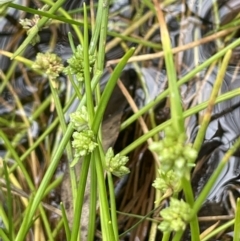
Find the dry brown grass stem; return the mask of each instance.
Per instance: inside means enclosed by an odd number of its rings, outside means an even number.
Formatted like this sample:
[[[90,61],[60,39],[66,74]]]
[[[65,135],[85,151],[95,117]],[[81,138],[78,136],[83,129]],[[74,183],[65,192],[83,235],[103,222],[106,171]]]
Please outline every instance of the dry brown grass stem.
[[[230,29],[220,31],[211,35],[195,41],[188,44],[173,48],[172,49],[173,54],[174,54],[193,48],[202,44],[204,44],[217,39],[221,37],[223,37],[240,28],[240,26],[235,26],[237,27],[228,28]],[[158,53],[140,55],[131,57],[128,61],[128,63],[134,62],[147,61],[165,56],[163,51],[160,52],[156,52]],[[116,60],[111,60],[106,62],[106,66],[117,64],[121,59],[114,59]]]

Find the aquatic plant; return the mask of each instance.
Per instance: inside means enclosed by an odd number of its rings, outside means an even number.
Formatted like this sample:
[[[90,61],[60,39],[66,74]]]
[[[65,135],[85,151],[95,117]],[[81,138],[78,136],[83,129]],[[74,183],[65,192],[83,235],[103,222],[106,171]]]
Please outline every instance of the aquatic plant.
[[[238,57],[236,50],[240,43],[238,36],[239,17],[234,10],[227,24],[219,18],[225,15],[224,3],[204,1],[161,1],[139,1],[119,8],[118,3],[101,0],[88,6],[77,1],[47,0],[43,6],[40,1],[33,1],[34,8],[10,1],[0,1],[1,22],[7,26],[1,29],[0,48],[1,73],[0,137],[1,155],[0,164],[1,198],[0,213],[1,221],[0,236],[1,240],[80,240],[92,240],[99,239],[111,241],[127,238],[131,239],[172,241],[185,240],[208,240],[225,231],[230,226],[234,232],[234,241],[239,240],[240,232],[239,223],[240,202],[233,203],[237,187],[231,194],[231,214],[227,217],[230,221],[208,228],[201,224],[199,214],[206,205],[206,200],[213,201],[216,192],[223,193],[219,186],[222,182],[219,178],[225,171],[234,169],[234,181],[238,178],[237,166],[240,129],[238,123],[239,88]],[[68,200],[55,196],[61,182],[67,190]],[[63,161],[67,167],[64,177],[56,172]],[[229,0],[226,9],[239,9],[238,2]],[[206,170],[198,181],[201,164]],[[126,108],[125,98],[132,108]],[[221,188],[227,192],[230,185]],[[164,116],[168,107],[171,112]]]

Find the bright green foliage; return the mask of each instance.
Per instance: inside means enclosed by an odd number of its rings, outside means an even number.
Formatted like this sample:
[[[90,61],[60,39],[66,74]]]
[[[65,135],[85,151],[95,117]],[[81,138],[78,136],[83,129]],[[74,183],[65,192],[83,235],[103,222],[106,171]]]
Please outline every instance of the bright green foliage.
[[[98,144],[95,141],[95,137],[93,131],[89,129],[89,118],[86,106],[82,106],[81,109],[71,114],[70,115],[70,119],[74,129],[77,131],[73,133],[73,137],[74,139],[72,143],[72,146],[75,150],[75,158],[79,158],[80,157],[85,156],[92,152]]]
[[[129,173],[130,172],[129,168],[128,168],[125,166],[129,159],[125,156],[120,156],[122,155],[118,154],[114,156],[114,153],[112,148],[109,148],[106,154],[105,161],[106,159],[106,170],[110,172],[114,175],[120,177],[121,177]]]
[[[0,16],[5,16],[7,12],[7,8],[8,9],[10,3],[14,1],[12,0],[4,0],[6,1],[2,0],[0,2]]]
[[[75,112],[70,114],[70,119],[74,129],[78,131],[79,132],[85,129],[89,129],[89,119],[87,110],[86,106],[82,106],[80,110],[78,110]]]
[[[34,28],[37,28],[37,25],[39,21],[41,18],[42,17],[37,14],[36,13],[32,19],[26,19],[28,18],[22,19],[21,18],[19,22],[23,27],[23,28],[27,30],[27,35],[29,35]],[[31,40],[31,44],[34,45],[39,42],[40,42],[40,38],[38,34]],[[46,11],[50,8],[49,7],[48,5],[44,5],[41,9],[37,9],[40,11]],[[44,28],[49,26],[49,25],[51,21],[50,20],[45,24]],[[39,32],[42,29],[38,29]]]
[[[153,185],[156,189],[160,190],[162,196],[169,191],[173,194],[174,194],[178,193],[181,189],[181,181],[177,175],[171,170],[165,173],[160,170],[160,169],[158,170],[159,174],[159,178],[156,178],[153,184]]]
[[[90,130],[84,130],[80,132],[74,132],[73,135],[72,147],[75,149],[75,158],[85,156],[91,153],[95,148],[98,144],[95,142],[94,133]]]
[[[69,65],[65,68],[64,73],[74,75],[76,75],[77,80],[81,82],[84,80],[84,64],[83,49],[81,45],[78,45],[76,50],[72,57],[67,61]],[[89,63],[90,68],[89,70],[91,74],[92,69],[96,59],[94,55],[89,55]]]
[[[161,217],[162,215],[163,220],[158,227],[162,232],[178,231],[185,230],[186,226],[186,225],[190,219],[191,211],[191,209],[188,203],[187,203],[182,200],[171,198],[170,202],[170,206],[164,209],[160,212]]]
[[[32,66],[32,68],[36,70],[40,70],[47,74],[50,79],[52,80],[56,80],[56,79],[63,70],[64,68],[62,63],[62,59],[56,55],[57,54],[46,52],[48,53],[38,53],[36,59],[35,63]]]
[[[165,130],[165,138],[159,142],[155,142],[150,145],[149,149],[157,153],[159,160],[161,164],[161,170],[164,172],[168,172],[169,170],[173,170],[175,174],[179,177],[183,177],[184,176],[188,178],[189,176],[189,166],[192,166],[197,156],[197,151],[192,148],[189,144],[185,145],[185,136],[183,135],[178,136],[174,133],[177,133],[172,129],[174,128],[167,127]]]

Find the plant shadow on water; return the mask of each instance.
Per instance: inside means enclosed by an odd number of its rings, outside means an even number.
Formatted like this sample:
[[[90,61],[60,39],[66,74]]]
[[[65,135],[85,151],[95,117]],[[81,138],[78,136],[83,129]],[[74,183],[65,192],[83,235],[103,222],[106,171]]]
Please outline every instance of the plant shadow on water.
[[[0,55],[0,66],[5,75],[1,74],[2,80],[0,102],[0,128],[8,137],[20,157],[56,118],[56,113],[50,97],[50,88],[47,80],[37,75],[20,64],[12,65],[14,72],[4,84],[4,79],[11,63],[8,58]],[[114,179],[116,196],[117,209],[121,212],[118,216],[119,234],[125,232],[138,221],[139,217],[131,217],[122,213],[128,213],[144,216],[154,208],[154,189],[152,185],[155,173],[154,159],[145,142],[129,154],[129,165],[131,172],[127,177]],[[240,9],[240,1],[233,0],[217,2],[219,20],[214,18],[214,8],[211,1],[203,1],[197,0],[184,3],[180,1],[163,8],[168,26],[173,47],[190,43],[205,36],[210,32],[214,31],[220,26],[228,23],[236,17]],[[235,97],[229,100],[216,104],[199,154],[197,163],[192,175],[192,186],[197,197],[222,158],[239,136],[240,132],[239,118],[240,97]],[[230,159],[215,184],[198,214],[200,221],[200,228],[202,232],[220,220],[220,224],[232,219],[235,213],[235,201],[240,195],[239,177],[240,173],[240,153],[236,152]],[[161,57],[138,63],[127,64],[121,80],[132,80],[126,85],[131,89],[132,95],[139,109],[157,97],[167,86],[165,63]],[[68,43],[67,34],[71,28],[65,24],[58,27],[52,26],[40,33],[40,43],[33,47],[29,46],[24,55],[28,59],[34,60],[37,53],[51,50],[61,56],[64,62],[71,56],[72,52]],[[25,165],[37,189],[50,161],[53,153],[61,139],[56,125],[54,129],[37,147],[26,159]],[[219,69],[217,63],[212,69],[206,68],[193,77],[191,81],[181,87],[184,109],[188,109],[209,99],[210,94]],[[159,52],[158,45],[161,40],[161,35],[157,27],[153,28],[156,24],[155,16],[150,16],[145,23],[138,27],[129,35],[145,37],[151,27],[153,32],[150,39],[154,46],[143,46],[139,48],[138,44],[128,40],[112,45],[108,44],[115,39],[109,36],[107,45],[106,62],[122,57],[127,47],[136,46],[139,54],[145,54]],[[176,54],[175,61],[177,74],[179,79],[192,70],[239,36],[239,31],[232,38],[220,43],[216,40]],[[17,45],[22,41],[23,33],[20,26],[15,23],[20,18],[28,17],[25,13],[11,9],[7,16],[1,18],[0,31],[0,49],[13,52]],[[110,8],[109,30],[122,33],[134,17],[138,17],[138,12],[143,15],[148,14],[149,10],[145,4],[142,8],[134,6],[130,1],[116,1]],[[120,151],[143,134],[139,123],[135,122],[118,135],[120,123],[113,124],[116,128],[113,138],[111,134],[103,137],[113,143],[118,136],[115,146],[116,153]],[[239,49],[235,48],[231,60],[224,77],[221,93],[225,93],[240,87],[240,77],[239,68],[240,64]],[[158,125],[170,118],[168,98],[164,100],[155,107],[155,117],[154,121],[149,114],[144,115],[145,122],[151,129],[153,121]],[[150,229],[151,221],[146,219],[137,227],[129,232],[121,240],[148,240]],[[189,141],[193,142],[205,111],[202,111],[186,119],[186,129]],[[43,201],[58,209],[61,198],[61,188],[55,188]],[[67,80],[63,74],[60,78],[61,86],[59,93],[62,106],[66,101],[71,93]],[[121,112],[118,121],[127,119],[132,113],[121,95]],[[105,115],[105,121],[111,115],[119,114],[119,106],[113,98],[109,105],[110,112]],[[25,193],[31,193],[24,178],[20,172],[15,171],[15,175],[19,181]],[[15,164],[14,160],[8,157],[7,151],[0,141],[0,153],[7,161],[10,167]],[[56,226],[60,217],[51,210],[48,214],[52,227]],[[231,240],[229,228],[219,236],[207,240]],[[65,10],[71,10],[79,7],[78,1],[66,1]],[[42,111],[32,121],[28,120],[45,100],[46,104]],[[62,166],[59,167],[53,180],[63,173],[66,158],[63,154]],[[101,79],[103,89],[109,75],[106,68],[106,76]],[[55,240],[64,240],[64,234],[62,230]],[[190,240],[188,229],[182,240]],[[158,221],[159,210],[152,217]],[[101,237],[101,232],[96,231],[96,240]],[[159,231],[155,240],[160,240],[162,235]],[[73,103],[71,112],[75,109],[77,103]],[[22,5],[26,5],[26,1],[18,1]],[[1,193],[2,202],[7,202]],[[111,129],[109,122],[106,128]],[[20,203],[19,196],[15,201]],[[21,213],[20,209],[15,213]]]

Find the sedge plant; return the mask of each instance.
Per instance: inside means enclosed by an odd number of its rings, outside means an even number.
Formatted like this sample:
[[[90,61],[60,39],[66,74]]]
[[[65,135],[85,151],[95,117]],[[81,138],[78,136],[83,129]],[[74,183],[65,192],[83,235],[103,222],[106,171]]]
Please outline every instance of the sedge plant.
[[[6,150],[4,157],[0,159],[2,165],[1,174],[5,186],[0,191],[6,193],[6,208],[0,205],[0,215],[5,228],[0,228],[0,236],[2,240],[25,240],[33,230],[35,240],[43,240],[44,235],[50,240],[54,240],[60,229],[64,228],[66,239],[74,241],[80,239],[82,207],[84,203],[84,196],[88,175],[91,171],[91,183],[90,210],[88,232],[88,240],[94,240],[96,220],[96,206],[99,201],[101,231],[102,239],[109,241],[118,240],[136,227],[145,220],[151,220],[151,225],[149,233],[149,240],[155,241],[158,228],[163,233],[162,241],[172,240],[176,241],[181,240],[184,230],[190,225],[191,238],[195,241],[208,239],[230,226],[234,227],[234,241],[239,239],[239,199],[237,205],[235,219],[224,224],[202,238],[200,234],[197,213],[224,167],[239,146],[239,139],[228,151],[195,201],[191,181],[191,173],[206,132],[214,105],[239,95],[240,89],[235,89],[219,96],[219,92],[232,52],[240,43],[239,38],[225,47],[219,46],[219,51],[180,79],[177,79],[169,33],[164,17],[164,14],[157,1],[142,1],[137,13],[143,14],[143,8],[148,7],[147,13],[141,19],[136,15],[134,22],[121,33],[108,30],[109,12],[109,1],[100,0],[95,6],[96,10],[95,21],[89,22],[90,13],[89,9],[85,4],[78,11],[82,13],[83,18],[76,20],[71,16],[74,12],[63,10],[64,0],[52,1],[46,0],[44,6],[38,10],[16,4],[11,1],[1,1],[1,15],[5,15],[9,7],[33,14],[31,19],[21,19],[20,23],[26,31],[26,38],[14,52],[0,49],[0,54],[6,56],[12,60],[6,73],[1,73],[0,93],[7,87],[10,89],[9,81],[14,74],[14,69],[20,64],[49,80],[51,93],[33,112],[28,119],[24,119],[20,123],[14,120],[10,124],[4,118],[0,117],[0,123],[9,128],[18,127],[22,130],[11,139],[4,131],[0,130],[1,140]],[[134,54],[134,48],[128,48],[125,54],[114,68],[102,94],[99,85],[105,66],[105,54],[119,44],[124,46],[123,41],[131,41],[140,45],[136,51],[145,46],[161,50],[164,57],[168,82],[168,88],[121,124],[122,131],[145,113],[151,111],[153,107],[168,97],[170,101],[171,118],[159,125],[155,125],[151,130],[135,140],[117,154],[111,147],[104,154],[103,147],[103,138],[100,133],[104,112],[109,102],[110,96],[128,61]],[[155,191],[155,200],[152,211],[143,216],[125,214],[139,219],[131,228],[123,233],[119,233],[118,224],[118,214],[115,197],[113,176],[120,177],[128,175],[131,170],[127,166],[129,159],[127,155],[153,136],[155,141],[149,146],[150,150],[156,154],[160,164],[155,166],[155,180],[153,184]],[[70,228],[64,205],[60,204],[62,217],[53,229],[50,224],[46,213],[44,199],[49,192],[61,182],[61,177],[49,185],[65,151],[68,161],[68,168],[70,174],[74,217]],[[40,41],[39,35],[43,28],[50,26],[56,22],[71,24],[76,35],[78,43],[74,42],[71,34],[69,34],[69,44],[72,50],[72,56],[66,61],[68,66],[64,67],[61,58],[52,52],[38,53],[35,57],[35,61],[24,58],[24,54],[29,44],[34,45]],[[182,108],[182,101],[179,89],[182,85],[188,82],[201,71],[213,63],[218,63],[219,71],[210,99],[186,110]],[[55,133],[56,129],[60,140],[51,151],[47,148],[49,159],[46,169],[43,174],[40,183],[36,184],[27,169],[27,160],[31,157],[34,161],[31,165],[34,174],[34,165],[39,165],[34,154],[37,148],[45,143],[49,143],[51,134]],[[30,145],[21,155],[15,150],[33,122],[40,119],[43,112],[52,105],[56,110],[57,116],[36,140],[29,139]],[[140,25],[156,15],[157,24],[163,37],[161,44],[151,42],[147,37],[143,39],[130,36]],[[186,118],[206,109],[200,128],[194,143],[186,143],[186,133],[184,122]],[[64,105],[60,99],[61,83],[58,78],[62,75],[67,75],[74,93],[66,99]],[[167,198],[170,204],[165,208],[158,211],[161,221],[150,217]],[[77,109],[69,114],[70,122],[66,124],[65,115],[76,98],[79,103]],[[24,197],[21,193],[19,199],[16,203],[13,197],[13,187],[22,193],[26,186],[30,193]],[[79,181],[73,168],[83,158]],[[22,210],[20,217],[13,219],[14,205],[21,206]],[[23,109],[21,101],[16,96],[15,100],[19,109]],[[235,26],[238,20],[236,19],[225,28]],[[179,199],[179,194],[182,190],[186,200]],[[112,40],[107,43],[107,36],[113,36]],[[154,28],[146,35],[150,36],[154,32]],[[161,131],[163,134],[158,141],[158,135]],[[224,30],[223,26],[218,26],[219,31]],[[171,3],[165,1],[166,6]],[[215,18],[219,17],[215,12]],[[92,32],[90,39],[88,34]]]

